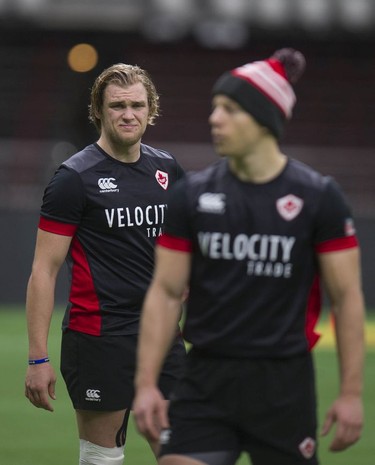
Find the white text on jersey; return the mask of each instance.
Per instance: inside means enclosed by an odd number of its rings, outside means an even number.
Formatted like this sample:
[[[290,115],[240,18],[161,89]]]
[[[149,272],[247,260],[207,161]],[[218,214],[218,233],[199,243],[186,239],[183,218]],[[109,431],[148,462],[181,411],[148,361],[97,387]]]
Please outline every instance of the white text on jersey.
[[[295,237],[291,237],[275,235],[255,234],[249,236],[245,234],[239,234],[233,237],[229,233],[211,232],[199,232],[198,236],[200,248],[203,255],[211,259],[234,260],[238,261],[249,260],[247,268],[247,274],[251,275],[281,277],[287,278],[291,276],[292,268],[292,264],[290,263],[292,250],[295,243]]]
[[[120,228],[125,227],[141,226],[145,224],[150,226],[155,225],[160,225],[164,223],[165,212],[167,205],[165,204],[160,204],[158,205],[150,205],[146,207],[137,206],[136,208],[122,207],[109,209],[105,209],[105,213],[108,225],[111,228],[115,226]]]

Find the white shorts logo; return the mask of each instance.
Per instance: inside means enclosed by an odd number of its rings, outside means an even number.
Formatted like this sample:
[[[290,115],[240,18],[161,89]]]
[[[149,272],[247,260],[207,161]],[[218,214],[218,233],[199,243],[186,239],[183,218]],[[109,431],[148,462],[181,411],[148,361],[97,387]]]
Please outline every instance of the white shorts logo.
[[[164,172],[160,170],[157,170],[155,174],[155,177],[160,186],[165,190],[167,189],[169,182],[169,180],[168,173]]]
[[[297,217],[301,211],[304,203],[303,200],[292,194],[290,194],[281,198],[276,201],[276,206],[279,213],[285,220],[290,221]]]
[[[171,430],[169,429],[163,429],[160,434],[159,441],[160,445],[168,444],[170,439],[171,434]]]
[[[88,401],[101,402],[100,393],[101,395],[100,390],[96,389],[87,389],[86,392],[86,400]]]

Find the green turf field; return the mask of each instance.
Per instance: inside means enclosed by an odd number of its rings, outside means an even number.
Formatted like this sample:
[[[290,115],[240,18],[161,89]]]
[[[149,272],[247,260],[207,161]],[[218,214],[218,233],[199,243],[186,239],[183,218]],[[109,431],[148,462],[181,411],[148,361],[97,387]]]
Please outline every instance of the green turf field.
[[[18,308],[0,308],[0,365],[1,371],[0,394],[0,465],[78,465],[78,445],[74,415],[61,377],[57,385],[57,399],[54,403],[56,412],[52,413],[34,408],[24,396],[23,389],[27,355],[27,345],[24,314]],[[361,441],[346,452],[333,454],[327,451],[330,438],[321,439],[320,449],[321,465],[375,465],[375,318],[369,317],[367,327],[368,352],[366,359],[365,401],[366,423]],[[325,411],[337,392],[337,371],[334,352],[332,348],[332,337],[330,325],[323,321],[320,326],[323,336],[315,352],[318,382],[320,422]],[[128,442],[125,465],[151,465],[155,463],[146,443],[135,431],[132,418],[129,423]],[[59,352],[61,312],[56,312],[53,319],[50,340],[50,356],[55,367],[58,368]],[[246,456],[242,456],[237,465],[244,465],[249,463]]]

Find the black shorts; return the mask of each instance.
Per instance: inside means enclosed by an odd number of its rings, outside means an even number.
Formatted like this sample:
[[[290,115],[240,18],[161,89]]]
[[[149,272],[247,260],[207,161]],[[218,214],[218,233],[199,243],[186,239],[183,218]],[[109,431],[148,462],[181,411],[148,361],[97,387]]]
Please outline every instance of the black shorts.
[[[134,380],[136,361],[137,335],[115,336],[94,336],[74,331],[68,330],[62,334],[61,361],[61,372],[66,384],[69,395],[75,409],[109,411],[126,409],[131,408],[134,395]],[[159,386],[165,397],[169,398],[170,392],[176,381],[182,374],[186,361],[185,345],[181,337],[177,337],[166,360],[160,377]]]
[[[177,385],[170,404],[169,413],[171,430],[163,432],[161,455],[172,454],[183,454],[204,461],[203,457],[224,455],[236,458],[243,452],[249,453],[253,465],[275,464],[280,465],[317,465],[316,444],[316,401],[313,363],[310,354],[288,359],[255,360],[214,358],[192,351],[187,358],[186,371]]]

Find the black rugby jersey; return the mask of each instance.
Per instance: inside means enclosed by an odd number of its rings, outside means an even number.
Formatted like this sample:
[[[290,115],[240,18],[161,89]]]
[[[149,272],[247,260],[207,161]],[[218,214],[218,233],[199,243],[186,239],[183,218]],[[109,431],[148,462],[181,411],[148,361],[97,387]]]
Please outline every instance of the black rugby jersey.
[[[39,226],[43,230],[73,237],[67,260],[71,282],[69,301],[63,323],[63,327],[95,335],[114,334],[137,334],[142,302],[153,273],[155,240],[162,232],[167,205],[167,193],[171,185],[184,174],[173,156],[164,151],[142,144],[140,159],[133,163],[123,163],[109,156],[96,144],[92,144],[70,158],[59,167],[44,193]]]
[[[184,337],[196,348],[218,355],[240,357],[287,357],[311,350],[319,336],[314,330],[320,311],[321,299],[316,254],[358,246],[349,208],[338,186],[332,178],[323,176],[304,164],[290,159],[282,173],[271,181],[260,185],[241,181],[231,173],[226,160],[221,160],[203,171],[189,174],[175,186],[171,193],[164,235],[158,239],[158,245],[193,253],[186,323],[184,327]]]

